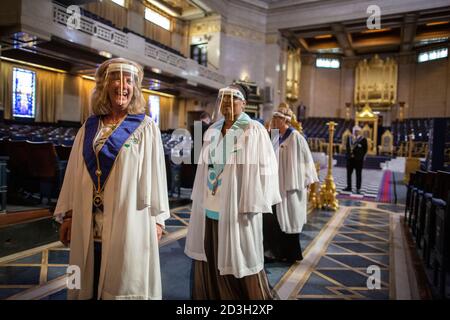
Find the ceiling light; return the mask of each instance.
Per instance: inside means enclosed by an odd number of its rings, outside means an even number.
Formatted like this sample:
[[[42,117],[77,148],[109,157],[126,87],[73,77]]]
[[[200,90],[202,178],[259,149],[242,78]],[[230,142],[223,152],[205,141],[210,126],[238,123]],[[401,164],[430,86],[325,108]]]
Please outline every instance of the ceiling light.
[[[332,38],[332,35],[331,34],[328,34],[324,35],[320,35],[313,37],[316,39],[325,39]]]
[[[431,22],[426,24],[426,26],[430,26],[441,25],[447,24],[450,22],[448,21],[438,21],[436,22]]]
[[[383,28],[381,29],[370,29],[362,31],[361,32],[362,34],[375,33],[390,31],[392,29],[390,28]]]
[[[107,58],[112,58],[112,54],[106,51],[99,51],[99,55],[100,55]]]
[[[176,97],[173,95],[169,94],[156,91],[147,89],[142,89],[142,92],[148,93],[160,96],[171,98]]]
[[[28,62],[14,59],[9,58],[1,56],[0,59],[3,60],[10,62],[17,63],[23,65],[29,66],[51,71],[62,73],[66,73],[66,71],[64,70],[54,68],[41,65]]]
[[[82,77],[83,79],[95,81],[95,77],[91,76],[83,75]]]

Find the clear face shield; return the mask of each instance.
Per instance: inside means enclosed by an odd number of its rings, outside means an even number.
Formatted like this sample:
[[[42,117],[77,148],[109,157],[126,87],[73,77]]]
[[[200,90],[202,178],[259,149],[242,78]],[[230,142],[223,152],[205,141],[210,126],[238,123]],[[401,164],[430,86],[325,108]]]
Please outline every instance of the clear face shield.
[[[235,121],[236,115],[243,111],[243,107],[245,103],[245,99],[241,91],[237,89],[231,87],[227,87],[219,90],[219,92],[216,103],[212,118],[214,122],[224,117],[226,121]]]
[[[118,105],[123,105],[129,103],[132,97],[134,88],[135,88],[138,81],[140,81],[139,76],[139,72],[138,68],[130,64],[124,63],[111,63],[108,67],[104,79],[105,83],[107,86],[109,91],[112,91],[113,98]]]
[[[287,123],[285,122],[290,122],[291,118],[291,116],[279,111],[275,111],[272,116],[272,120],[271,122],[274,127],[278,127],[282,124]]]

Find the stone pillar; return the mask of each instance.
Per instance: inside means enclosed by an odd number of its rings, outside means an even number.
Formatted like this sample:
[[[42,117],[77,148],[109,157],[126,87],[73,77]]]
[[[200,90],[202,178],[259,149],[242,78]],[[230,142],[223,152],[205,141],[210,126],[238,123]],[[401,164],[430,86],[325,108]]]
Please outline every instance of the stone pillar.
[[[415,88],[415,72],[416,68],[415,53],[409,53],[407,54],[400,54],[398,57],[398,80],[397,97],[397,101],[400,101],[404,102],[403,117],[408,118],[414,115],[414,102],[415,98],[414,94]]]
[[[315,62],[316,56],[311,54],[301,54],[301,65],[300,88],[300,94],[299,99],[306,107],[306,116],[309,117],[314,116],[314,102],[315,72],[316,74]]]

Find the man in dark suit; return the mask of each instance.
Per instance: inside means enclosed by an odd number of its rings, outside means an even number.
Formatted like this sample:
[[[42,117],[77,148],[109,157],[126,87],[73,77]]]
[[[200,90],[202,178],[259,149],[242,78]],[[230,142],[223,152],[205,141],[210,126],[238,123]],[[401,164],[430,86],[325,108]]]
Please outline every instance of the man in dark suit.
[[[346,144],[347,171],[347,188],[342,191],[352,191],[352,173],[354,169],[356,173],[357,194],[360,194],[363,162],[368,148],[367,140],[361,133],[361,129],[358,125],[353,128],[353,135],[348,137]]]

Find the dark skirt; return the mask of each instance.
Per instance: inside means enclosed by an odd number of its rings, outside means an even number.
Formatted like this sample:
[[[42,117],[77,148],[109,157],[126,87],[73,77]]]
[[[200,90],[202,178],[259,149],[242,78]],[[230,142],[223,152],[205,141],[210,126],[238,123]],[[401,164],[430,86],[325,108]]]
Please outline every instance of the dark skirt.
[[[101,264],[102,248],[102,243],[100,242],[94,241],[94,274],[93,291],[93,295],[92,300],[97,300],[98,292],[99,281]]]
[[[272,206],[273,214],[267,213],[263,213],[263,225],[264,247],[264,253],[266,258],[290,262],[294,262],[303,259],[302,251],[299,236],[299,234],[287,234],[282,231],[279,224],[276,213],[276,207]]]
[[[204,243],[207,262],[194,260],[193,267],[193,279],[192,298],[196,300],[269,300],[273,299],[265,271],[263,270],[256,274],[241,278],[237,278],[232,275],[220,275],[218,268],[218,259],[217,255],[218,249],[218,221],[206,217],[205,226],[205,238]]]

